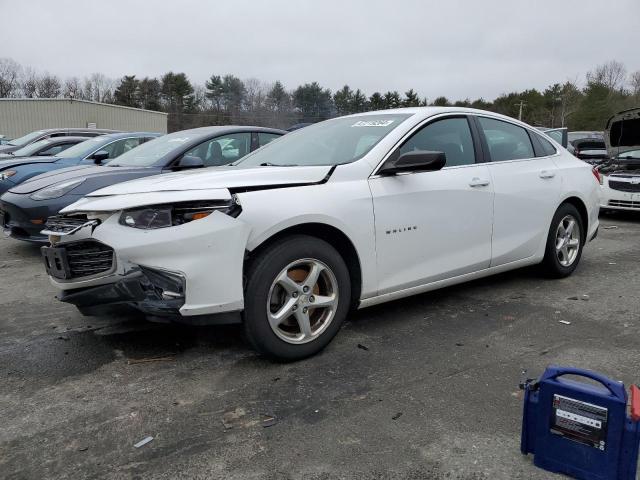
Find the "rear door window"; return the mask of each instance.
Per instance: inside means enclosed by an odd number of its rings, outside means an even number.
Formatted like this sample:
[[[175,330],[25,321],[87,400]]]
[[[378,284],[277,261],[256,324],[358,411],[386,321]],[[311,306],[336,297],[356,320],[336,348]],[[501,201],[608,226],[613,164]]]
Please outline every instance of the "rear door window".
[[[535,156],[532,144],[526,129],[508,122],[484,117],[477,117],[477,118],[486,138],[492,162],[522,159],[534,158]]]

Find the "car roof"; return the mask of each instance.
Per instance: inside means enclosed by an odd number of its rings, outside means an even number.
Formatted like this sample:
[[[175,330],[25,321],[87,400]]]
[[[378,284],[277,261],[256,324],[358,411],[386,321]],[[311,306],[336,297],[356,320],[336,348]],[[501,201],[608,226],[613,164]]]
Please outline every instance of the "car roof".
[[[66,143],[70,140],[74,141],[77,140],[80,142],[85,141],[93,137],[79,136],[62,136],[60,137],[53,137],[45,139],[48,142],[52,144],[61,143]]]
[[[93,137],[93,139],[116,139],[126,138],[149,137],[159,137],[165,134],[154,132],[120,132],[118,133],[114,133],[102,135],[97,137]]]
[[[272,133],[279,134],[284,134],[288,133],[284,130],[266,127],[248,126],[229,125],[227,126],[210,126],[176,131],[170,133],[187,133],[193,135],[218,135],[235,133],[252,132]]]
[[[118,133],[122,130],[104,129],[97,128],[77,127],[66,127],[64,128],[59,128],[39,129],[34,131],[47,133],[62,132],[68,132],[72,131],[79,132],[95,132],[114,133]]]

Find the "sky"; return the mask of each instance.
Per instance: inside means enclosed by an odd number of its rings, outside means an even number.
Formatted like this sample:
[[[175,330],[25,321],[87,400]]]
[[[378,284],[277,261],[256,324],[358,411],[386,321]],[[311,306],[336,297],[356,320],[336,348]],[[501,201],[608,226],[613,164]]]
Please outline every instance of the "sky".
[[[614,58],[625,64],[629,71],[640,70],[637,35],[640,16],[640,0],[397,0],[125,0],[0,0],[0,57],[10,57],[21,64],[64,77],[88,75],[96,71],[117,79],[124,75],[159,76],[168,71],[185,72],[193,82],[202,84],[213,74],[233,74],[241,78],[257,78],[268,83],[279,80],[289,89],[313,80],[334,91],[347,84],[368,94],[378,91],[415,89],[428,100],[443,95],[450,99],[479,98],[492,99],[502,93],[531,88],[543,89],[550,84],[570,79],[582,82],[587,71]]]

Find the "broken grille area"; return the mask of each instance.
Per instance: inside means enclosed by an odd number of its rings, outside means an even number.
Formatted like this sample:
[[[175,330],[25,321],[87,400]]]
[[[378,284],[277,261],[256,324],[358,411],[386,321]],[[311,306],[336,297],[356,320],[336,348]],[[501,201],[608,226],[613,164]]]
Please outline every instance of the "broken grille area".
[[[65,216],[52,216],[47,219],[45,226],[47,231],[58,233],[68,233],[86,223],[89,220],[84,216],[77,216],[73,217]]]
[[[84,277],[106,272],[112,269],[114,260],[114,251],[111,247],[96,241],[89,240],[71,243],[65,246],[67,259],[71,278]]]

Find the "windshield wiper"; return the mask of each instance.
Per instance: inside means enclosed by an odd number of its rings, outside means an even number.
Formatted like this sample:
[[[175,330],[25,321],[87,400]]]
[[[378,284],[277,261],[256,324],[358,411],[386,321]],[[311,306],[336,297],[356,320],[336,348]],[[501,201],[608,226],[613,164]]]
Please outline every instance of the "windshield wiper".
[[[283,167],[293,167],[298,166],[300,165],[294,164],[276,164],[269,162],[265,162],[258,165],[260,166],[264,166]]]

